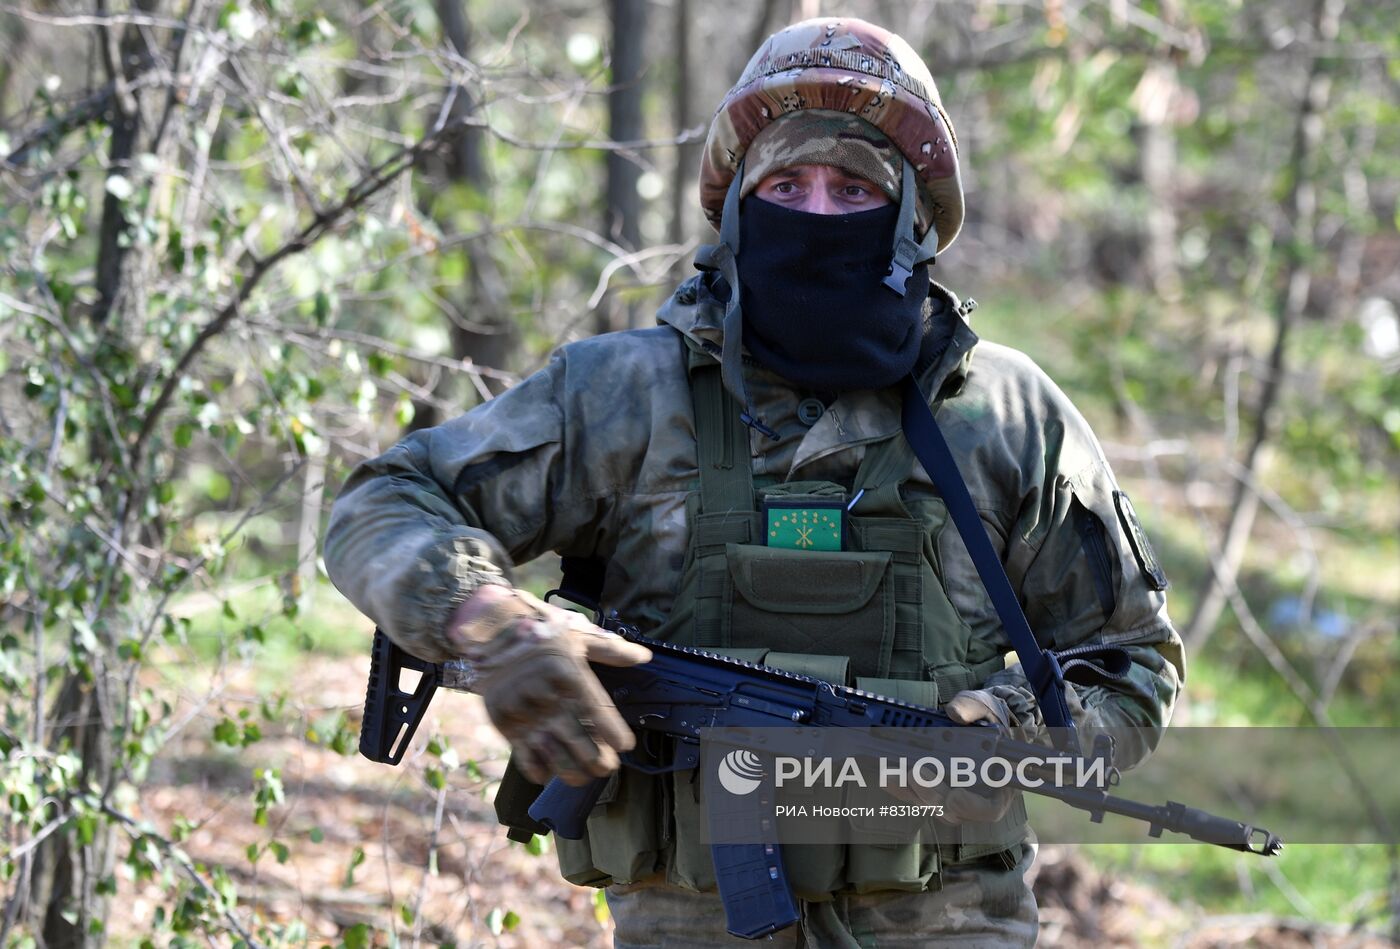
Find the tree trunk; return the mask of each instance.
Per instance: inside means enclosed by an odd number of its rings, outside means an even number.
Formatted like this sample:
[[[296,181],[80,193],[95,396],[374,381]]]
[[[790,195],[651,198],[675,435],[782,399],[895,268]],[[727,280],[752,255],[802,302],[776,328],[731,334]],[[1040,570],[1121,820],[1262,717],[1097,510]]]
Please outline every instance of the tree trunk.
[[[1253,434],[1240,462],[1242,471],[1235,483],[1221,549],[1198,593],[1197,606],[1185,630],[1187,646],[1198,649],[1209,639],[1234,587],[1261,500],[1252,485],[1274,430],[1276,405],[1287,371],[1288,346],[1292,330],[1304,314],[1311,285],[1309,254],[1315,239],[1317,192],[1314,176],[1324,128],[1323,116],[1327,107],[1331,82],[1324,60],[1315,53],[1310,57],[1288,170],[1292,182],[1288,206],[1291,222],[1286,285],[1280,301],[1276,332],[1260,394],[1255,407]],[[1312,25],[1313,50],[1323,50],[1337,38],[1345,0],[1316,0]]]
[[[106,821],[98,821],[91,841],[83,844],[72,829],[51,834],[32,852],[26,910],[30,931],[41,935],[41,944],[51,949],[103,945],[108,902],[98,886],[112,872],[114,832]],[[111,609],[111,601],[99,596],[87,619],[99,635],[99,649],[89,656],[89,674],[72,670],[64,677],[50,712],[52,727],[45,730],[51,748],[70,748],[81,761],[74,789],[109,791],[115,778],[116,758],[111,729],[117,713],[109,693],[105,658],[114,648],[99,609]],[[115,90],[107,113],[111,134],[108,156],[110,175],[130,175],[131,161],[141,149],[154,147],[151,134],[149,105],[130,84],[144,67],[147,40],[138,28],[128,24],[117,38],[110,30],[99,30],[99,52]],[[130,247],[125,201],[110,189],[105,193],[98,234],[95,288],[98,296],[89,315],[99,332],[115,346],[124,346],[125,311],[130,305],[132,274],[141,263]],[[94,460],[119,458],[102,429],[93,428],[87,449]],[[92,560],[103,562],[109,584],[125,567],[102,546],[102,553],[86,552]],[[137,0],[133,8],[142,13],[156,13],[157,0]],[[111,533],[120,545],[124,525],[118,522]],[[92,545],[100,545],[96,537],[88,536]]]
[[[103,934],[109,901],[98,892],[98,883],[110,874],[113,862],[114,837],[110,825],[99,821],[92,842],[82,846],[71,831],[52,834],[35,850],[29,893],[30,932],[42,932],[42,945],[50,949],[95,949],[107,942]],[[95,668],[96,682],[88,683],[75,673],[66,677],[52,711],[54,746],[69,745],[79,756],[82,763],[76,787],[109,787],[114,765],[110,734],[113,719],[104,681],[105,670]]]
[[[484,238],[464,244],[459,252],[466,257],[468,281],[458,294],[448,295],[456,313],[447,315],[452,356],[486,366],[506,368],[519,343],[519,333],[509,311],[509,291],[493,254],[493,241]],[[429,164],[429,176],[465,185],[482,194],[488,194],[492,185],[483,145],[484,130],[466,125],[453,139],[443,161]],[[437,10],[447,44],[463,59],[470,59],[471,33],[464,0],[439,0]],[[415,399],[415,413],[407,431],[434,426],[445,420],[439,405]],[[439,373],[433,396],[449,404],[464,401],[460,378],[452,374]],[[452,120],[467,116],[477,109],[477,101],[470,87],[460,85],[449,93],[455,95],[450,113]],[[432,214],[434,189],[428,189],[421,204],[425,213]],[[497,379],[484,380],[490,391],[498,393],[505,385]]]
[[[609,95],[609,138],[615,142],[634,141],[643,138],[642,102],[643,98],[642,78],[646,32],[646,0],[611,0],[612,30],[612,79]],[[607,173],[604,235],[628,251],[639,249],[641,243],[640,220],[642,205],[638,187],[640,168],[635,156],[614,149],[607,153]],[[636,305],[622,307],[614,296],[599,309],[598,332],[636,325]]]
[[[1151,86],[1153,91],[1144,93],[1144,100],[1151,98],[1156,101],[1140,103],[1139,171],[1148,200],[1145,228],[1145,260],[1147,280],[1153,291],[1166,300],[1175,301],[1181,297],[1181,284],[1177,261],[1177,219],[1175,207],[1175,184],[1178,179],[1175,131],[1172,124],[1172,99],[1178,95],[1177,65],[1166,55],[1151,60],[1139,89]]]
[[[696,204],[698,143],[690,142],[676,146],[671,193],[671,210],[668,234],[669,242],[675,245],[683,244],[690,235],[689,223],[690,211]],[[672,109],[675,128],[678,134],[691,126],[693,122],[691,111],[692,86],[690,50],[690,25],[691,13],[689,0],[676,0],[673,25],[673,37],[676,74],[673,89]],[[679,259],[672,273],[677,282],[690,274],[690,260]]]
[[[137,90],[125,87],[136,75],[145,45],[139,28],[129,25],[123,29],[120,40],[103,44],[102,52],[111,79],[119,80],[116,94],[112,97],[109,118],[111,141],[108,156],[110,175],[128,175],[131,161],[136,152],[142,124],[141,105]],[[92,320],[99,325],[105,325],[118,303],[118,298],[126,286],[123,270],[130,242],[124,239],[128,230],[123,199],[110,189],[105,193],[99,230],[95,288],[99,297],[92,312]],[[138,0],[134,7],[141,12],[154,12],[157,0]],[[111,37],[109,30],[99,32],[100,41]]]
[[[0,41],[6,50],[6,55],[0,63],[0,115],[5,115],[11,112],[7,102],[7,95],[10,82],[13,77],[14,63],[20,61],[24,54],[24,48],[28,41],[28,33],[24,21],[18,17],[10,17],[0,22]],[[0,125],[0,131],[5,131],[4,127]]]

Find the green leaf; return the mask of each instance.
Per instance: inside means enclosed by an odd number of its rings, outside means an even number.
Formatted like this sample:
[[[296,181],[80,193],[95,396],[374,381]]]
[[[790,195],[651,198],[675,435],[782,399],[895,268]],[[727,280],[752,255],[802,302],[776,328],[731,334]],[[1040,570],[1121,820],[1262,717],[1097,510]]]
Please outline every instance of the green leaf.
[[[429,786],[436,790],[443,790],[446,785],[445,777],[442,771],[436,768],[428,768],[425,773],[425,777]]]
[[[357,923],[345,931],[342,937],[342,945],[347,949],[366,949],[369,945],[369,937],[370,931],[368,925],[364,923]]]
[[[346,870],[344,878],[344,888],[349,889],[354,886],[354,871],[366,861],[366,854],[362,847],[356,846],[352,854],[349,865]]]
[[[318,290],[314,297],[314,309],[313,314],[316,325],[324,327],[327,323],[332,312],[331,297],[323,290]]]
[[[312,828],[309,833],[309,838],[312,843],[318,844],[323,842],[324,838],[324,833],[321,827],[317,826]]]
[[[215,742],[232,747],[239,747],[241,743],[241,733],[236,723],[228,717],[224,717],[213,729],[212,737]]]
[[[195,824],[183,816],[177,816],[172,823],[172,827],[171,838],[177,842],[183,842],[187,840],[196,828]]]
[[[127,385],[120,383],[116,383],[111,386],[111,390],[115,398],[118,405],[122,408],[129,409],[135,406],[137,399],[135,392]]]
[[[74,617],[71,622],[75,636],[74,640],[81,650],[87,653],[96,653],[99,649],[99,645],[95,630],[84,617]]]
[[[91,845],[95,839],[97,824],[97,816],[90,814],[85,814],[76,818],[75,823],[79,839],[84,846]]]
[[[269,843],[269,847],[273,852],[279,864],[284,864],[288,861],[290,854],[289,848],[284,843],[274,840]]]

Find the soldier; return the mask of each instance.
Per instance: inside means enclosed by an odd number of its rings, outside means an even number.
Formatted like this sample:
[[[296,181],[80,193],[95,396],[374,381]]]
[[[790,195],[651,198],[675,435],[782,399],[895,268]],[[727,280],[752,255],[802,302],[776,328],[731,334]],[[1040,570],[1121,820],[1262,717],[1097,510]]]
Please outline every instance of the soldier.
[[[549,552],[605,562],[602,602],[653,637],[710,648],[943,708],[956,720],[1037,729],[1045,720],[996,611],[942,500],[901,434],[900,383],[911,375],[936,416],[1038,642],[1059,652],[1111,643],[1130,657],[1127,670],[1067,659],[1066,701],[1081,729],[1133,727],[1115,762],[1129,767],[1148,753],[1169,717],[1184,672],[1180,641],[1165,613],[1164,579],[1089,427],[1062,392],[1022,353],[978,340],[966,320],[970,306],[929,278],[929,264],[953,242],[964,217],[956,138],[927,67],[902,39],[859,19],[808,20],[769,37],[717,111],[702,159],[700,200],[722,239],[696,257],[702,272],[677,288],[651,329],[608,334],[563,346],[546,367],[508,392],[443,426],[414,433],[353,472],[334,505],[324,556],[333,582],[405,650],[427,659],[471,658],[490,717],[512,746],[514,766],[535,781],[616,775],[590,819],[586,840],[557,842],[562,875],[575,883],[606,887],[618,946],[710,946],[727,940],[690,774],[651,777],[617,765],[634,740],[587,663],[642,663],[650,654],[512,587],[509,567]],[[1033,945],[1037,930],[1036,904],[1023,878],[1034,857],[1019,799],[1003,797],[986,812],[952,816],[981,821],[978,834],[951,833],[934,845],[815,847],[787,864],[803,920],[775,937],[788,946]],[[812,525],[789,530],[782,511],[807,510]]]

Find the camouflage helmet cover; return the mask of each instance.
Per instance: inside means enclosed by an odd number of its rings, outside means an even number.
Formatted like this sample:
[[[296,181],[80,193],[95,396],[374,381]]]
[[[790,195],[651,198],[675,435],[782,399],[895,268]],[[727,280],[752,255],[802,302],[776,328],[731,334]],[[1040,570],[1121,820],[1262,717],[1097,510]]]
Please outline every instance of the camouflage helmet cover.
[[[747,149],[759,132],[783,115],[800,110],[828,110],[855,114],[886,134],[915,169],[918,187],[917,233],[921,236],[931,225],[937,229],[939,253],[951,243],[962,224],[964,209],[954,130],[944,111],[930,72],[908,43],[889,31],[857,18],[816,18],[790,26],[769,37],[750,60],[744,72],[718,108],[708,133],[700,171],[700,199],[708,221],[718,229],[726,192]]]

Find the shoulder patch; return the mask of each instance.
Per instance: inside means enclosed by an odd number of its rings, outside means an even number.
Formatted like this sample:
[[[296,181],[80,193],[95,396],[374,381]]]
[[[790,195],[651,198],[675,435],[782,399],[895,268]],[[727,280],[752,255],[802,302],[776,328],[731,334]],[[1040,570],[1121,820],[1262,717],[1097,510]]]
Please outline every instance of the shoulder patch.
[[[1165,591],[1169,586],[1169,581],[1158,561],[1139,520],[1131,501],[1126,493],[1120,490],[1115,490],[1113,496],[1118,517],[1142,573],[1151,588],[1157,591]]]

